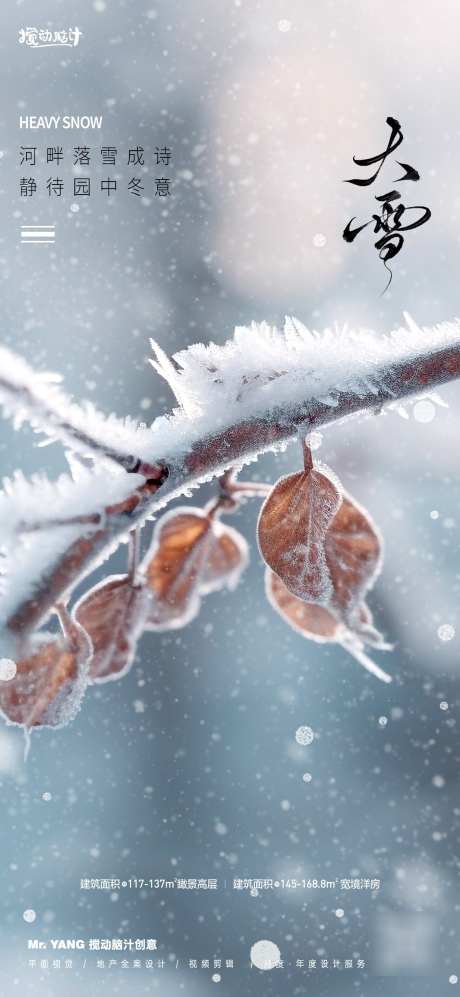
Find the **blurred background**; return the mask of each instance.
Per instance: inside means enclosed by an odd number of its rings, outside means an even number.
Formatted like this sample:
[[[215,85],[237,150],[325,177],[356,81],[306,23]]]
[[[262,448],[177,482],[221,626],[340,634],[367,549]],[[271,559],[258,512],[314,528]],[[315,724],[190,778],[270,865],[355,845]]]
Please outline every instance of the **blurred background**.
[[[41,995],[178,993],[392,995],[455,993],[459,971],[459,712],[458,386],[441,390],[440,399],[329,428],[322,433],[318,454],[373,516],[385,537],[385,568],[369,601],[377,623],[395,649],[378,660],[395,677],[392,686],[380,684],[340,649],[315,645],[290,631],[267,604],[255,535],[258,501],[246,504],[230,521],[251,543],[251,563],[236,592],[208,596],[197,619],[184,631],[143,635],[134,666],[124,680],[89,689],[81,711],[69,729],[36,733],[25,764],[21,731],[5,725],[0,731],[1,819],[1,992]],[[458,315],[460,117],[458,110],[458,3],[409,0],[376,5],[363,2],[167,0],[6,0],[0,11],[1,147],[0,310],[3,341],[39,368],[62,372],[67,390],[107,410],[149,422],[174,404],[169,391],[148,365],[150,335],[170,354],[196,341],[225,342],[235,326],[293,315],[315,329],[343,322],[384,332],[401,324],[403,309],[426,326]],[[350,246],[341,237],[348,220],[367,221],[375,210],[374,196],[398,186],[396,157],[420,171],[420,183],[399,185],[405,203],[429,206],[433,218],[408,236],[394,262],[391,288],[368,227]],[[73,969],[28,967],[27,938],[156,937],[165,969],[97,969],[97,953],[74,955]],[[53,478],[66,466],[59,446],[37,451],[34,434],[1,424],[1,472],[45,470]],[[83,891],[81,878],[178,878],[218,878],[218,892],[166,890]],[[235,878],[379,879],[379,890],[232,890]],[[103,114],[102,132],[19,132],[19,114]],[[351,161],[386,149],[389,115],[400,120],[405,140],[372,187],[359,189],[342,181],[365,174]],[[34,168],[39,189],[32,199],[19,197],[20,145],[63,146],[64,164]],[[21,27],[60,29],[76,26],[84,33],[78,47],[34,50],[16,42]],[[95,150],[92,197],[73,199],[73,147],[85,143]],[[299,468],[299,453],[294,445],[281,455],[262,458],[250,472],[266,481]],[[268,972],[250,968],[250,949],[261,938],[278,945],[285,967]],[[55,246],[20,245],[20,224],[56,224]],[[146,170],[128,168],[127,149],[144,146]],[[118,148],[116,167],[99,167],[101,145]],[[136,173],[146,178],[143,198],[129,195],[126,183]],[[125,547],[92,580],[124,569]],[[49,198],[45,185],[49,176],[65,180],[62,198]],[[171,197],[155,197],[153,177],[171,178]],[[313,744],[301,747],[294,736],[301,724],[313,728]],[[172,162],[157,172],[155,147],[170,147]],[[110,199],[97,187],[106,175],[119,181]],[[296,968],[296,960],[317,959],[317,969]],[[321,968],[321,959],[341,960],[341,969]],[[192,500],[196,506],[213,492],[209,487]]]

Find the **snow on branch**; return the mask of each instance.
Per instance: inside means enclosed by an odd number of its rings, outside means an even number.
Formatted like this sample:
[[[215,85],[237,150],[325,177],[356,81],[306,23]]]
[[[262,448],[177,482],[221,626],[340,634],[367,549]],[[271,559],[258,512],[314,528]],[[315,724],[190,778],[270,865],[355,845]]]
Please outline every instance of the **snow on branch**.
[[[93,457],[94,467],[84,472],[73,467],[72,475],[53,484],[41,478],[29,484],[20,478],[8,484],[0,498],[0,542],[5,552],[0,622],[16,633],[37,625],[46,617],[55,601],[115,548],[131,529],[153,515],[161,506],[226,470],[254,460],[260,453],[275,449],[297,435],[355,413],[380,410],[384,404],[396,404],[406,397],[429,392],[460,375],[460,324],[458,320],[423,330],[406,314],[406,325],[385,336],[366,331],[326,330],[320,334],[308,331],[300,322],[287,318],[282,332],[263,323],[236,329],[233,338],[224,344],[194,345],[169,358],[156,345],[153,366],[169,383],[179,403],[170,415],[157,418],[150,427],[138,426],[133,421],[101,416],[91,405],[75,405],[57,388],[55,376],[38,374],[7,350],[0,348],[0,402],[17,423],[26,419],[36,428],[76,451]],[[37,512],[43,519],[43,530],[37,530]],[[61,525],[47,528],[51,520]]]
[[[215,428],[216,419],[221,426],[232,425],[243,417],[258,417],[273,409],[316,403],[335,408],[344,393],[364,399],[373,394],[377,398],[383,394],[387,401],[401,396],[401,387],[394,383],[394,374],[399,367],[403,368],[460,344],[460,321],[447,322],[431,328],[420,328],[405,312],[406,325],[384,336],[365,330],[327,329],[320,333],[310,331],[298,320],[286,318],[283,330],[253,322],[250,327],[236,327],[233,338],[222,345],[194,345],[176,353],[171,360],[152,342],[156,358],[152,365],[169,383],[178,400],[181,411],[195,420],[208,421],[209,429]]]
[[[115,466],[88,469],[74,460],[72,464],[72,476],[63,474],[53,483],[43,475],[36,475],[27,480],[20,472],[3,482],[3,490],[0,494],[0,550],[4,553],[0,560],[0,627],[4,624],[20,600],[32,598],[36,588],[59,559],[84,535],[86,542],[106,525],[107,514],[105,510],[116,503],[122,503],[132,495],[133,489],[144,484],[145,479],[140,475],[130,475]],[[66,523],[60,527],[45,528],[48,520]]]
[[[131,450],[134,443],[142,433],[132,419],[121,420],[112,415],[104,416],[88,401],[81,407],[71,401],[59,388],[60,376],[49,372],[37,373],[22,359],[6,348],[0,346],[0,403],[6,416],[12,418],[17,429],[24,422],[29,422],[36,431],[44,434],[51,441],[58,439],[79,453],[113,461],[129,472],[138,470],[139,460],[132,455]]]
[[[140,426],[130,418],[121,419],[99,413],[91,403],[75,404],[58,388],[59,375],[34,372],[25,361],[4,348],[0,348],[0,402],[18,426],[25,420],[52,439],[58,439],[79,453],[112,460],[129,471],[138,471],[140,463],[155,463],[160,455],[182,456],[206,436],[246,420],[265,418],[272,412],[281,411],[292,423],[302,414],[307,423],[313,406],[324,410],[323,423],[337,418],[338,398],[348,395],[351,409],[369,408],[373,396],[377,405],[434,387],[455,375],[448,362],[455,366],[460,338],[460,321],[456,320],[428,328],[419,328],[406,312],[406,325],[383,336],[367,330],[327,329],[320,333],[308,330],[300,321],[287,317],[282,331],[263,322],[235,328],[234,337],[223,344],[197,344],[175,353],[171,359],[152,341],[155,359],[149,362],[168,382],[179,404],[171,415],[158,418],[150,427]],[[418,371],[429,358],[441,358],[436,369]]]

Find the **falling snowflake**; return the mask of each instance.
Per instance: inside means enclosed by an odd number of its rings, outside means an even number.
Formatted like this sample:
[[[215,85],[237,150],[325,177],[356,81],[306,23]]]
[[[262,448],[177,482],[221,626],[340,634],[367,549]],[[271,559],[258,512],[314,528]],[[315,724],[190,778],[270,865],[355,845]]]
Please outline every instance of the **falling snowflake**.
[[[313,742],[314,738],[314,733],[312,729],[308,726],[300,726],[297,730],[295,736],[297,743],[304,746],[309,745]]]
[[[263,970],[268,970],[272,969],[280,962],[281,956],[280,950],[276,944],[266,939],[256,942],[252,947],[250,953],[251,963],[257,968]]]

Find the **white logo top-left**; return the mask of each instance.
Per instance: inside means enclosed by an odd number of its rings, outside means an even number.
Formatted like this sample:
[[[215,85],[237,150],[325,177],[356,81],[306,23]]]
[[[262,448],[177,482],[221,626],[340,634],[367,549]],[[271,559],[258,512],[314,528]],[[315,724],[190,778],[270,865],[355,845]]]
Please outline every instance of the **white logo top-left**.
[[[75,47],[79,44],[82,33],[78,27],[69,28],[65,30],[52,31],[48,29],[38,29],[34,27],[28,27],[19,29],[18,39],[19,43],[27,46],[36,48],[41,47],[54,47],[58,46]]]

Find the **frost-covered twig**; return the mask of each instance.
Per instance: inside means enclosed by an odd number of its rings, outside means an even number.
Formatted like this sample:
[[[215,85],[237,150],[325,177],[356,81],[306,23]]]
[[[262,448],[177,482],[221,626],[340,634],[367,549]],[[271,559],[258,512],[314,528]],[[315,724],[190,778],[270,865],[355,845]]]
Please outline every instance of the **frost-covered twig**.
[[[58,439],[74,450],[83,454],[112,461],[130,473],[141,473],[154,476],[155,468],[149,467],[137,455],[129,453],[129,444],[135,424],[130,420],[120,420],[113,416],[105,417],[88,402],[82,407],[73,403],[57,387],[61,377],[55,374],[34,372],[24,360],[2,346],[0,352],[0,402],[6,415],[13,418],[17,428],[25,421],[29,422],[36,431],[44,434],[51,440]]]
[[[460,325],[458,321],[422,330],[406,315],[406,326],[386,336],[343,330],[310,333],[299,323],[287,319],[282,333],[265,325],[236,330],[234,338],[224,345],[194,346],[175,355],[173,365],[157,350],[156,368],[170,383],[180,403],[171,416],[158,418],[149,428],[117,420],[107,422],[92,409],[69,405],[61,394],[50,399],[49,388],[42,393],[30,369],[8,354],[8,374],[0,378],[0,390],[7,407],[81,452],[91,452],[138,473],[131,477],[119,469],[108,474],[107,466],[81,472],[76,483],[67,477],[57,488],[48,482],[12,484],[0,500],[0,520],[7,525],[3,539],[7,552],[0,620],[14,633],[25,633],[44,619],[57,599],[110,553],[127,533],[173,499],[233,467],[244,465],[302,433],[360,412],[372,411],[415,394],[425,393],[460,375]],[[43,519],[103,515],[103,524],[62,526],[59,530],[30,533],[20,550],[16,536],[14,556],[10,556],[13,519],[36,524],[38,508],[43,509]],[[116,455],[135,456],[135,464],[127,468]]]

